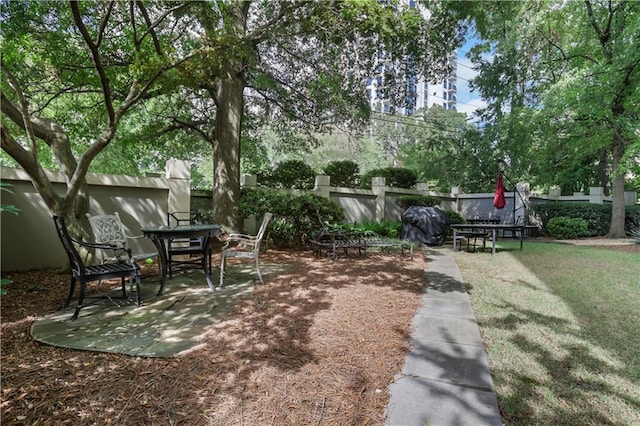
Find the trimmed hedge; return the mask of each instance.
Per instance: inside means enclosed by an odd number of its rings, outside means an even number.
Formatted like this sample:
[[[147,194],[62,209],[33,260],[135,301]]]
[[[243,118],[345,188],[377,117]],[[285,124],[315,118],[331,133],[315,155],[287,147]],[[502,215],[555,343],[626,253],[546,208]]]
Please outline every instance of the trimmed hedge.
[[[342,208],[332,200],[314,194],[300,193],[290,193],[267,189],[253,189],[245,188],[242,192],[238,209],[242,217],[246,218],[252,215],[261,218],[265,213],[270,212],[274,214],[269,233],[271,239],[276,247],[301,247],[306,245],[310,239],[315,237],[321,228],[320,220],[335,223],[343,222],[345,218]]]
[[[357,163],[349,160],[345,160],[343,161],[333,161],[327,164],[323,171],[325,175],[330,176],[330,182],[332,186],[355,188],[359,180],[359,167]]]
[[[258,175],[258,181],[261,186],[272,188],[310,190],[314,188],[316,172],[309,165],[302,161],[298,160],[286,160],[277,165],[274,170]]]
[[[416,173],[412,170],[404,168],[397,168],[391,167],[387,168],[373,169],[363,174],[360,180],[360,187],[364,189],[372,189],[372,177],[384,177],[386,181],[386,186],[390,187],[405,188],[410,189],[414,187],[418,178]]]
[[[557,239],[573,239],[585,236],[588,236],[588,224],[586,220],[579,218],[572,218],[561,216],[550,219],[547,225],[547,230],[550,236]]]
[[[556,202],[548,202],[533,206],[534,211],[542,221],[543,231],[548,232],[548,224],[551,219],[557,217],[577,218],[584,219],[587,223],[587,234],[582,236],[600,236],[605,235],[609,232],[611,216],[611,204],[578,203]],[[634,230],[640,229],[640,206],[637,205],[633,206],[626,206],[625,211],[625,232],[630,236]]]

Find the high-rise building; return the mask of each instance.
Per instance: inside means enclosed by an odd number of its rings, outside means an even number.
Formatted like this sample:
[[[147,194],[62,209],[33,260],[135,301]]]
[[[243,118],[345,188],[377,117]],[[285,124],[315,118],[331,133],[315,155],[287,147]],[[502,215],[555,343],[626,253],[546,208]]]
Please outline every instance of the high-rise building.
[[[406,95],[405,99],[394,104],[382,94],[385,87],[385,74],[393,73],[396,65],[390,62],[387,55],[383,52],[379,53],[377,59],[377,67],[375,75],[367,80],[367,94],[372,110],[381,113],[392,113],[407,116],[414,114],[417,110],[431,107],[435,105],[440,106],[445,109],[456,110],[457,98],[457,61],[456,52],[453,51],[450,58],[451,73],[440,83],[429,83],[414,75],[408,75],[402,84],[406,84]],[[416,7],[414,0],[405,0],[405,4],[412,8]]]
[[[457,62],[454,54],[451,60],[452,71],[441,83],[429,83],[422,79],[412,75],[408,76],[404,82],[407,86],[406,91],[406,97],[403,102],[398,102],[400,105],[395,105],[391,101],[380,96],[378,92],[385,84],[384,77],[384,72],[391,72],[391,67],[387,65],[380,65],[376,76],[368,79],[367,84],[367,94],[373,111],[383,113],[393,113],[408,116],[413,114],[419,109],[424,109],[436,105],[449,110],[456,110],[457,98]]]

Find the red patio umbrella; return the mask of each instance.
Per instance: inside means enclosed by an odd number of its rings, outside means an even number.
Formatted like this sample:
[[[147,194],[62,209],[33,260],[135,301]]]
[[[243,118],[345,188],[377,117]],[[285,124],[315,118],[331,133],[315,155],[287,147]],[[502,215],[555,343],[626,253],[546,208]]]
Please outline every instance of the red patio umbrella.
[[[497,178],[496,187],[493,204],[496,209],[500,209],[504,208],[506,204],[505,195],[505,189],[503,183],[503,177],[501,172],[499,172]]]

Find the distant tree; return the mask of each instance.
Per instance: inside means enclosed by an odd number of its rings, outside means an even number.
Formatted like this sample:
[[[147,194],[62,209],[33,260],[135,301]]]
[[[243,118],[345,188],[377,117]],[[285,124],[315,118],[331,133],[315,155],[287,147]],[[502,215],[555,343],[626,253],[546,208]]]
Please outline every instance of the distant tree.
[[[625,173],[631,168],[640,151],[640,140],[637,136],[640,87],[640,3],[632,1],[599,1],[567,2],[558,0],[546,2],[502,2],[496,1],[466,4],[462,6],[472,17],[482,42],[472,50],[472,58],[481,71],[473,84],[490,104],[482,116],[500,132],[497,141],[514,140],[524,147],[519,156],[530,162],[532,173],[552,184],[555,179],[569,180],[571,176],[612,189],[612,218],[608,237],[624,237],[624,193]]]

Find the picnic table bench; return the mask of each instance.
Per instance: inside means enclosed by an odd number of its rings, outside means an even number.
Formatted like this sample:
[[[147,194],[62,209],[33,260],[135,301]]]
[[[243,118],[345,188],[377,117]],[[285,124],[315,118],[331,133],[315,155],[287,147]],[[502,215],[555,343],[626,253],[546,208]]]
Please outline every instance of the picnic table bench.
[[[325,251],[327,257],[333,260],[337,259],[341,254],[348,255],[349,249],[358,249],[358,254],[367,257],[368,248],[379,248],[383,253],[385,250],[389,253],[392,248],[397,248],[401,249],[403,256],[406,249],[413,259],[413,249],[410,243],[402,241],[394,241],[374,236],[366,236],[361,232],[332,231],[322,230],[315,239],[311,240],[311,244],[314,255],[322,255]]]

